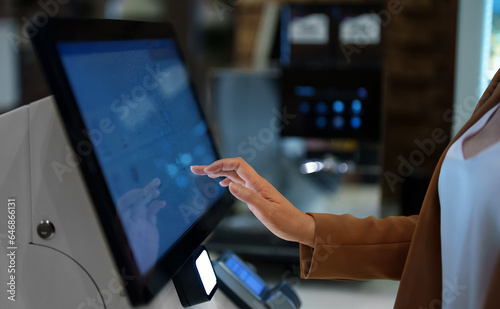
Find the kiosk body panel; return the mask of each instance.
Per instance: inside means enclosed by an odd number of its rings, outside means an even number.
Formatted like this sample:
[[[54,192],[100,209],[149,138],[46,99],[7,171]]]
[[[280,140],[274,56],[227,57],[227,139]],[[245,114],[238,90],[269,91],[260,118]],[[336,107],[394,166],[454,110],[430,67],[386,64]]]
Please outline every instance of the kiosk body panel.
[[[124,290],[127,274],[116,268],[86,189],[76,160],[65,133],[52,96],[0,116],[0,142],[2,150],[0,198],[3,203],[10,199],[16,199],[16,286],[15,302],[0,296],[0,308],[51,308],[55,309],[78,308],[132,308]],[[173,285],[170,281],[151,303],[139,308],[183,308]],[[10,262],[8,257],[7,216],[2,215],[0,223],[0,281],[8,282],[7,270]],[[221,293],[216,293],[212,301],[192,308],[237,308]],[[51,238],[43,239],[37,232],[37,226],[41,221],[49,220],[56,229]]]

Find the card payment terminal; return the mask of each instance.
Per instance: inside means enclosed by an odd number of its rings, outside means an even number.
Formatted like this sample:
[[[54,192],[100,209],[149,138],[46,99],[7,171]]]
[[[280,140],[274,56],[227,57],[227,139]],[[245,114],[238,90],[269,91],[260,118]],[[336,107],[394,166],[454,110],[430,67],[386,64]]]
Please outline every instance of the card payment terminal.
[[[264,309],[268,308],[277,309],[295,309],[300,308],[301,303],[297,295],[290,284],[284,281],[271,288],[243,261],[235,254],[231,251],[228,251],[217,260],[213,264],[218,279],[219,285],[223,292],[242,308],[247,309]]]

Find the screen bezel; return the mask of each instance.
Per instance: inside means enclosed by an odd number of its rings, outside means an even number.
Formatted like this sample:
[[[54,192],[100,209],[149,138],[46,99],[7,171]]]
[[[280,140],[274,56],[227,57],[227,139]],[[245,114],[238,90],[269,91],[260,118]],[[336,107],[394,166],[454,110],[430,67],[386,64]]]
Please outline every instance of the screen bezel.
[[[115,263],[120,274],[125,275],[123,279],[131,304],[136,307],[152,300],[183,265],[189,257],[209,235],[231,208],[233,200],[228,190],[201,216],[157,262],[153,270],[145,276],[141,275],[135,262],[130,257],[130,248],[94,151],[91,151],[90,155],[82,156],[80,167],[88,190]],[[54,96],[70,142],[76,154],[79,142],[91,143],[89,137],[83,133],[87,129],[81,115],[74,95],[57,49],[57,43],[63,42],[110,41],[156,39],[173,39],[177,46],[181,60],[187,67],[172,26],[168,23],[156,23],[133,21],[89,19],[85,20],[53,18],[49,20],[46,26],[39,29],[32,41]],[[205,119],[191,79],[190,85],[201,115]],[[219,158],[214,142],[209,133],[216,158]]]

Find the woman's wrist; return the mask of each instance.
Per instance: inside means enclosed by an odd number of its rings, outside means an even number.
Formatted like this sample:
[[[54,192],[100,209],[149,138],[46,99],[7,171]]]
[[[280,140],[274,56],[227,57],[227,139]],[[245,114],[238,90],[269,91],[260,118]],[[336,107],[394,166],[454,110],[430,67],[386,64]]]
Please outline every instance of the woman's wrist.
[[[312,248],[314,248],[315,244],[315,222],[314,218],[310,215],[304,213],[300,230],[302,231],[300,239],[297,241],[300,243],[308,246]]]

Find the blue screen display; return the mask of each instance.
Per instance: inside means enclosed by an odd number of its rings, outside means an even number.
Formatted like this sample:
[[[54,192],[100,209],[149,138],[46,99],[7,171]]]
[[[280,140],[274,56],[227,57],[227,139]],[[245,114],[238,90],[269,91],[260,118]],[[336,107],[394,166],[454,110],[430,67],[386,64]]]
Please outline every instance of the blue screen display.
[[[141,274],[148,273],[157,261],[208,209],[224,193],[217,180],[193,175],[189,165],[208,164],[217,159],[208,134],[207,128],[194,97],[189,78],[174,41],[170,39],[157,40],[84,42],[64,42],[56,45],[86,128],[84,133],[92,141],[91,145],[83,141],[77,145],[76,152],[81,157],[94,152],[114,203],[135,260]]]
[[[259,278],[254,275],[239,261],[235,257],[231,257],[224,263],[244,284],[252,291],[259,296],[265,288],[265,283],[260,280]]]

